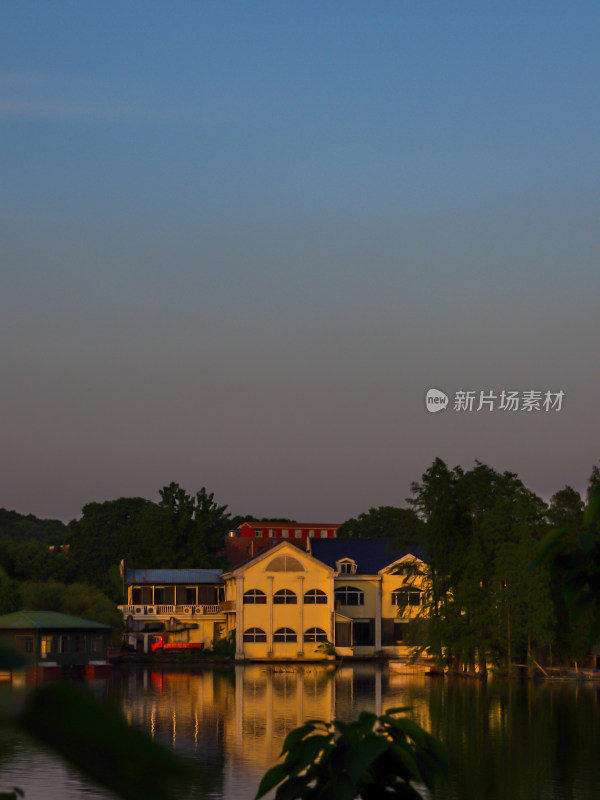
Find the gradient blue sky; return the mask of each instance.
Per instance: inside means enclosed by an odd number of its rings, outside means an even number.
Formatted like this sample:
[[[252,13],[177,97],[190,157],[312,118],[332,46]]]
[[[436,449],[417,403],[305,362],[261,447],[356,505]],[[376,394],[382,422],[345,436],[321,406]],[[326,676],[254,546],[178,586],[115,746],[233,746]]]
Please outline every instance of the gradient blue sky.
[[[400,505],[435,457],[470,468],[475,459],[519,473],[527,485],[547,498],[568,483],[581,490],[598,459],[600,239],[600,8],[596,2],[369,2],[227,2],[4,2],[0,7],[0,251],[2,255],[0,506],[66,520],[78,516],[84,503],[134,494],[156,499],[159,488],[174,479],[192,492],[204,485],[234,512],[336,523],[380,504]],[[564,390],[564,407],[559,413],[426,413],[423,396],[431,385],[452,393],[460,389]]]

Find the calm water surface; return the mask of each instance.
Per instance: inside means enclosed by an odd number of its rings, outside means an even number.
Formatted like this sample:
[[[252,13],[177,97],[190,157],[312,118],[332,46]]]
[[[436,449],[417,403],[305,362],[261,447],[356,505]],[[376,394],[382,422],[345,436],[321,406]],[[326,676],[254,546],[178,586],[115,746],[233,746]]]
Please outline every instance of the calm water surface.
[[[214,800],[251,800],[263,773],[275,763],[287,733],[309,718],[352,720],[362,709],[380,712],[388,707],[411,706],[410,716],[448,744],[451,773],[436,789],[437,800],[563,800],[598,800],[600,796],[600,685],[541,683],[530,687],[498,682],[483,683],[394,674],[376,664],[360,663],[336,668],[330,665],[251,665],[190,671],[142,668],[115,673],[110,680],[92,684],[94,693],[119,705],[132,725],[139,727],[202,769],[202,786],[186,796]],[[6,736],[1,753],[0,791],[16,785],[25,789],[26,800],[85,799],[104,800],[110,796],[81,779],[78,774],[24,739]]]

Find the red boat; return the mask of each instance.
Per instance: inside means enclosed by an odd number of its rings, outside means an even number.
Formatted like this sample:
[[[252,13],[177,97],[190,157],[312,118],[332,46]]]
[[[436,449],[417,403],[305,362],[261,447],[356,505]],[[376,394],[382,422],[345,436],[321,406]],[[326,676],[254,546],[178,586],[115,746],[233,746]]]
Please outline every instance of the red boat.
[[[167,642],[165,635],[156,635],[152,637],[150,644],[151,652],[164,651],[194,650],[199,652],[204,648],[204,643],[177,642]]]

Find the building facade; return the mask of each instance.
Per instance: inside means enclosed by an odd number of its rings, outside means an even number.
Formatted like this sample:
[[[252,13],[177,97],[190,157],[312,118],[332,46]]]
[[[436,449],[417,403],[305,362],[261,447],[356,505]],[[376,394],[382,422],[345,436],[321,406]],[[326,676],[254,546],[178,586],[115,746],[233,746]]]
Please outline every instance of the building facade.
[[[408,630],[420,615],[425,592],[424,563],[419,553],[399,548],[391,539],[348,539],[305,537],[308,550],[303,550],[285,538],[224,573],[217,570],[123,570],[127,604],[120,607],[125,617],[127,640],[139,649],[148,650],[149,636],[164,632],[170,641],[211,643],[235,630],[235,657],[239,660],[325,660],[335,655],[347,657],[400,656],[409,654]]]
[[[386,655],[393,656],[407,655],[410,650],[407,634],[409,624],[419,616],[424,596],[423,560],[416,554],[395,548],[392,540],[372,540],[337,539],[333,540],[312,540],[306,553],[284,541],[222,575],[229,607],[227,629],[236,631],[236,659],[324,659],[333,653],[346,657]]]
[[[141,651],[148,652],[151,637],[159,633],[167,634],[169,641],[199,643],[207,647],[224,635],[226,627],[226,618],[223,608],[225,587],[221,577],[221,569],[128,569],[122,561],[121,572],[124,588],[125,604],[119,607],[123,614],[125,623],[125,642]]]
[[[24,610],[0,616],[0,640],[9,647],[23,652],[37,668],[46,670],[46,674],[51,674],[54,669],[58,675],[63,667],[105,667],[107,663],[107,654],[112,626],[53,611],[30,611]]]
[[[223,575],[226,586],[226,597],[232,606],[228,619],[228,628],[236,630],[236,659],[277,659],[287,660],[324,658],[326,654],[320,650],[321,643],[334,640],[333,619],[333,589],[334,571],[318,560],[288,543],[282,542],[273,549],[263,552],[245,564]]]

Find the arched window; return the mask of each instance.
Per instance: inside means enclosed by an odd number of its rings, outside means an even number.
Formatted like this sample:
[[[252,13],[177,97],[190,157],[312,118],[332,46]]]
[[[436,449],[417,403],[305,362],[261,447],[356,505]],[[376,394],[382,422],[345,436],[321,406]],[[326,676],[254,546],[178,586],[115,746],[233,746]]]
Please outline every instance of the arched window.
[[[297,604],[297,597],[295,593],[291,590],[287,589],[282,589],[275,592],[273,598],[273,604]]]
[[[266,596],[264,592],[260,590],[256,589],[252,589],[245,592],[243,596],[243,604],[266,604]]]
[[[304,642],[316,642],[327,641],[327,635],[325,631],[320,628],[315,627],[309,629],[305,631],[304,636]]]
[[[360,606],[364,605],[364,592],[356,587],[350,586],[342,586],[335,589],[334,595],[337,602],[344,606]]]
[[[416,589],[411,589],[401,588],[392,592],[391,597],[391,604],[397,606],[420,606],[422,603],[423,592]]]
[[[271,560],[266,567],[266,571],[287,572],[304,572],[305,568],[297,558],[289,555],[280,555]]]
[[[321,590],[317,589],[313,589],[308,591],[304,594],[304,604],[327,604],[327,596],[325,592]]]
[[[273,642],[297,642],[297,635],[295,631],[289,628],[280,628],[275,631],[273,635]]]
[[[244,631],[243,638],[243,642],[266,642],[267,640],[266,634],[264,630],[254,627],[256,628],[251,628]]]

